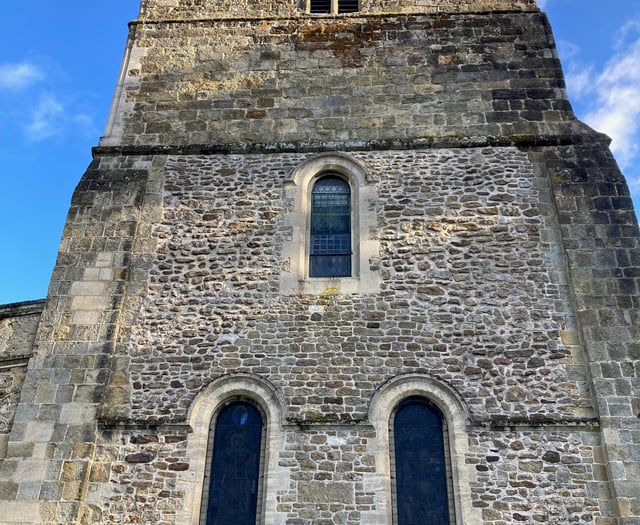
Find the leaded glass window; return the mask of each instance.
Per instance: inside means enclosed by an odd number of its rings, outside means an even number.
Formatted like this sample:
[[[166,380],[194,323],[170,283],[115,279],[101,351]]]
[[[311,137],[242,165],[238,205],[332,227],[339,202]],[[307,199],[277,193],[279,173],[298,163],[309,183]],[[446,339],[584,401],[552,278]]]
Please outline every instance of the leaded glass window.
[[[452,525],[449,496],[450,488],[445,440],[444,418],[442,413],[435,405],[423,398],[414,397],[406,400],[400,405],[395,415],[392,432],[395,469],[395,516],[397,525]]]
[[[339,176],[331,174],[321,177],[313,186],[311,197],[310,251],[309,272],[309,277],[342,277],[351,276],[351,194],[349,184]]]
[[[208,525],[256,525],[257,514],[261,457],[263,419],[254,405],[246,401],[237,401],[228,405],[220,411],[213,428],[214,436],[211,453],[208,488],[205,492],[206,513],[201,523]]]

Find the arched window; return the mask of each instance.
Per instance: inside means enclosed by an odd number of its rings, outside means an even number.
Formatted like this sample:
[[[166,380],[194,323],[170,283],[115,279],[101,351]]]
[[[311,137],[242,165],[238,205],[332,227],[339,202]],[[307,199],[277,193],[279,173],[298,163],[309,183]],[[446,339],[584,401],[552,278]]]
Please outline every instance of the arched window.
[[[369,294],[379,291],[381,278],[379,261],[380,247],[377,218],[378,202],[376,179],[360,162],[348,155],[340,153],[325,153],[309,158],[294,169],[287,180],[284,189],[284,200],[291,203],[290,210],[283,215],[283,238],[280,279],[280,291],[284,296],[301,293],[316,295]]]
[[[403,401],[398,407],[393,419],[392,434],[392,455],[395,463],[394,512],[396,525],[449,525],[453,523],[450,498],[451,488],[446,441],[445,419],[441,411],[432,402],[420,397],[412,397]]]
[[[347,277],[352,275],[351,202],[351,193],[349,185],[343,178],[331,172],[320,177],[313,186],[311,197],[310,244],[309,245],[309,277]]]
[[[226,406],[220,411],[210,432],[213,432],[213,442],[209,444],[209,464],[208,475],[205,479],[207,489],[203,490],[203,501],[201,519],[202,525],[256,525],[258,512],[258,500],[261,487],[260,482],[263,419],[257,408],[249,401],[234,401]]]

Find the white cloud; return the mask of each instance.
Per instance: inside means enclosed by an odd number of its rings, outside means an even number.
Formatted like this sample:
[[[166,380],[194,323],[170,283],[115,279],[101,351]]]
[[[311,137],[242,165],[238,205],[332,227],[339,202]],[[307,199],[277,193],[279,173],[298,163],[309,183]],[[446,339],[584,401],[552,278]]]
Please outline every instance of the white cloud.
[[[622,49],[626,44],[626,39],[630,37],[632,39],[640,33],[640,20],[629,20],[617,33],[617,37],[615,43],[616,49]]]
[[[556,43],[558,50],[559,54],[563,57],[564,60],[568,60],[572,59],[577,56],[580,52],[580,47],[574,43],[564,40],[560,40]]]
[[[608,135],[612,140],[611,148],[622,168],[627,170],[640,162],[640,64],[640,20],[633,20],[628,22],[616,32],[614,55],[600,68],[578,62],[581,49],[573,44],[562,41],[558,43],[559,51],[565,61],[567,88],[572,99],[579,103],[582,108],[580,118],[595,129]]]
[[[547,1],[548,0],[537,0],[538,7],[541,9],[544,9],[546,7]]]
[[[640,136],[640,36],[634,41],[612,58],[605,66],[601,73],[595,77],[593,87],[596,98],[594,106],[584,118],[587,123],[610,136],[612,140],[612,149],[622,167],[628,167],[639,153],[638,144]]]
[[[557,43],[566,69],[566,82],[570,97],[578,109],[579,118],[594,128],[606,134],[612,139],[611,148],[627,179],[632,196],[636,199],[636,206],[640,212],[640,18],[628,22],[615,32],[612,56],[605,64],[597,67],[592,64],[586,65],[580,62],[581,49],[574,45],[563,41]]]
[[[69,92],[59,73],[51,75],[45,73],[45,69],[27,59],[12,63],[0,63],[0,114],[4,117],[0,124],[9,129],[13,126],[22,130],[27,140],[37,142],[52,138],[62,138],[72,136],[96,135],[97,131],[93,120],[90,93],[76,92]],[[46,71],[57,69],[50,64]],[[42,61],[46,63],[51,62],[45,57]]]
[[[58,134],[64,125],[65,116],[64,111],[64,107],[53,94],[43,94],[37,105],[32,109],[29,122],[25,127],[28,138],[34,141],[39,141]]]
[[[593,86],[593,68],[590,66],[585,66],[578,61],[581,50],[579,46],[574,43],[563,40],[558,40],[557,45],[558,53],[562,58],[565,71],[565,79],[568,91],[572,99],[578,99],[584,96],[592,90]]]
[[[37,142],[55,137],[59,138],[71,135],[76,136],[94,136],[98,131],[91,115],[80,110],[76,101],[72,99],[63,99],[52,93],[43,93],[35,105],[31,108],[23,122],[23,128],[27,138],[31,141]]]
[[[579,65],[569,60],[567,61],[565,79],[568,91],[572,99],[573,98],[579,99],[593,92],[594,88],[594,82],[593,78],[594,74],[592,66],[587,66]]]
[[[44,76],[40,69],[33,65],[25,62],[21,63],[13,64],[0,64],[0,89],[10,89],[17,90],[25,88],[43,78]]]

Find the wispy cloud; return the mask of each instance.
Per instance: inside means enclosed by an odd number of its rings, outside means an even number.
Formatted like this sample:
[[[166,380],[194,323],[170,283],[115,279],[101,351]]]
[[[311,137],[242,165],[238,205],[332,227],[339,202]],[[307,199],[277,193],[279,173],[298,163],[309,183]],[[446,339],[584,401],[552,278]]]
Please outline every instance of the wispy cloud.
[[[69,92],[68,87],[56,68],[51,66],[45,67],[28,60],[0,64],[0,113],[4,118],[0,125],[8,129],[16,128],[22,131],[25,138],[31,142],[38,142],[48,139],[74,136],[95,135],[97,131],[92,113],[87,101],[91,99],[92,94]],[[41,62],[49,63],[45,56]]]
[[[566,81],[571,98],[578,101],[583,108],[581,118],[591,126],[611,137],[612,141],[611,147],[621,167],[628,171],[637,171],[636,165],[640,163],[640,149],[638,145],[640,141],[640,20],[631,20],[617,31],[611,58],[600,68],[579,62],[579,49],[571,44],[564,42],[558,43],[560,52],[564,59],[567,70]],[[640,190],[640,182],[631,178],[630,183],[633,189]]]
[[[36,66],[26,62],[11,64],[0,64],[0,89],[20,90],[25,88],[44,78],[43,72]]]
[[[596,96],[596,106],[585,116],[585,120],[591,125],[609,135],[612,139],[612,149],[623,167],[629,166],[639,153],[638,145],[640,126],[640,34],[636,34],[634,40],[626,45],[622,45],[616,55],[611,58],[604,68],[595,78],[594,88]],[[628,31],[630,27],[624,26],[623,31]]]
[[[29,120],[24,127],[26,133],[29,139],[35,141],[39,141],[58,134],[62,127],[64,122],[64,107],[60,101],[52,94],[43,94],[37,104],[32,108]]]
[[[568,90],[572,98],[581,98],[593,90],[593,67],[589,65],[586,66],[578,62],[580,51],[580,47],[571,42],[561,40],[557,42],[558,52],[563,59],[564,67],[566,71],[565,78]]]
[[[79,110],[76,104],[71,100],[66,101],[51,93],[43,93],[30,110],[23,124],[23,129],[29,141],[36,142],[55,137],[59,138],[72,134],[77,136],[82,135],[94,135],[97,131],[94,120],[92,116]]]
[[[579,98],[593,91],[593,69],[589,67],[582,69],[569,66],[566,78],[567,88],[573,97]]]

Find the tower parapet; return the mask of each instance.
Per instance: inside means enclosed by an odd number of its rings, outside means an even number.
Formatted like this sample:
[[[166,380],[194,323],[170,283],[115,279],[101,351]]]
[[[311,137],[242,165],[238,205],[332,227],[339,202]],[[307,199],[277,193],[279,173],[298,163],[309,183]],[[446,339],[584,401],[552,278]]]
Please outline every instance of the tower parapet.
[[[286,17],[303,17],[309,14],[352,14],[357,13],[367,15],[374,14],[459,13],[511,11],[526,11],[537,10],[536,0],[323,0],[269,0],[224,0],[220,1],[206,0],[145,0],[142,5],[140,19],[145,20],[216,18],[263,18]]]

